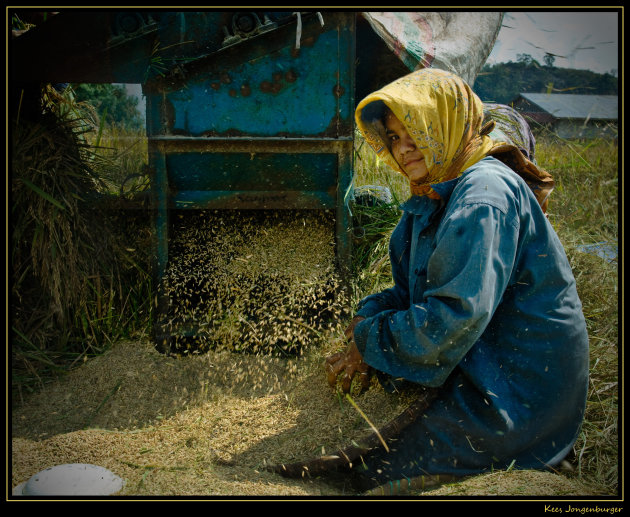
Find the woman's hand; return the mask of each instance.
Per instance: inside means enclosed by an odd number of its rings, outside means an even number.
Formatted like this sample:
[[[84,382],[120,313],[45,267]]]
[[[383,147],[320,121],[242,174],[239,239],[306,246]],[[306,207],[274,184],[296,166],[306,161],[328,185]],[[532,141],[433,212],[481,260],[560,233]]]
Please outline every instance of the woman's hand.
[[[335,354],[326,358],[326,363],[328,382],[331,387],[335,387],[339,374],[344,374],[341,380],[341,388],[344,393],[349,393],[353,378],[358,374],[360,385],[362,390],[368,388],[370,380],[369,374],[370,366],[364,363],[360,353],[354,341],[354,328],[358,322],[365,318],[359,317],[355,317],[345,332],[345,337],[350,343],[346,351]]]
[[[355,316],[348,327],[345,329],[344,333],[345,337],[348,342],[354,341],[354,330],[356,326],[359,322],[364,320],[365,318],[361,316]]]

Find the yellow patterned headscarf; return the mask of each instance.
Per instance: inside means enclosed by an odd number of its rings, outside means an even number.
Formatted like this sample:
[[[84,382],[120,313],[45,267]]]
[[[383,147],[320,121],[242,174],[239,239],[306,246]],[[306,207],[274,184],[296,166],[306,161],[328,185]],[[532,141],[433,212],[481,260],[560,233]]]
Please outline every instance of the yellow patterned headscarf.
[[[380,158],[393,169],[405,175],[404,171],[390,152],[382,120],[385,107],[389,108],[404,126],[424,157],[428,172],[426,180],[420,185],[411,185],[412,194],[439,198],[430,185],[456,178],[466,169],[486,156],[495,152],[520,155],[516,161],[527,169],[526,174],[537,183],[543,176],[549,188],[544,195],[544,202],[553,185],[551,177],[528,160],[514,146],[504,142],[494,142],[489,135],[494,123],[483,125],[484,115],[482,102],[465,81],[453,74],[442,70],[429,68],[418,70],[395,81],[366,97],[358,104],[355,115],[357,125],[364,137]]]

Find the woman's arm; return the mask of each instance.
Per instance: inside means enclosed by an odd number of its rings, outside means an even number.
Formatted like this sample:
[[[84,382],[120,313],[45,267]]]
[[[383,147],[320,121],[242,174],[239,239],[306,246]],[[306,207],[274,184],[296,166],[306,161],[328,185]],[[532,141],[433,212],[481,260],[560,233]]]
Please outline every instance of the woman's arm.
[[[428,386],[438,386],[444,381],[485,330],[509,282],[516,254],[519,233],[513,218],[507,215],[505,208],[484,202],[477,202],[456,207],[448,211],[436,234],[436,247],[429,261],[423,299],[415,299],[412,292],[412,305],[404,310],[386,310],[367,318],[356,325],[354,336],[358,351],[366,363],[383,372]]]

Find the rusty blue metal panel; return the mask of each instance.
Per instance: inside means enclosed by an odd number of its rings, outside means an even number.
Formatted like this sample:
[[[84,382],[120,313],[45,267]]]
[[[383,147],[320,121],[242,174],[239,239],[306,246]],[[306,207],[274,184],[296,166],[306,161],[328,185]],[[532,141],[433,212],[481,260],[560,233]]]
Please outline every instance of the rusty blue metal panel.
[[[308,47],[301,48],[299,57],[292,55],[294,41],[262,57],[255,57],[233,67],[211,72],[206,76],[191,80],[183,87],[166,95],[166,102],[172,106],[173,118],[171,129],[174,134],[200,135],[245,134],[257,136],[285,135],[313,136],[327,133],[332,123],[336,129],[336,119],[342,115],[339,109],[340,98],[337,79],[340,67],[348,68],[340,60],[338,49],[339,39],[336,31],[330,31],[321,35]]]

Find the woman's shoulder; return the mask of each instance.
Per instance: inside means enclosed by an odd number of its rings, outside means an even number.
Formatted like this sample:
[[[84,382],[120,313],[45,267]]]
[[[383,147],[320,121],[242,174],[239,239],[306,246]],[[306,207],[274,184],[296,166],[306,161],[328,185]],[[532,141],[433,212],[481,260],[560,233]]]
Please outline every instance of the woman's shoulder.
[[[478,182],[489,182],[497,185],[506,184],[510,184],[518,181],[519,177],[517,173],[500,160],[491,156],[487,156],[464,171],[460,180],[469,181],[473,183]]]
[[[524,181],[513,171],[499,160],[492,157],[486,157],[467,169],[460,178],[451,196],[451,200],[459,204],[478,203],[491,204],[505,212],[514,206],[516,199],[522,198],[523,190],[528,188]]]

